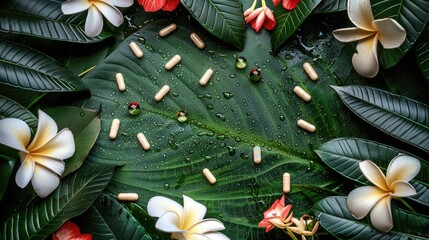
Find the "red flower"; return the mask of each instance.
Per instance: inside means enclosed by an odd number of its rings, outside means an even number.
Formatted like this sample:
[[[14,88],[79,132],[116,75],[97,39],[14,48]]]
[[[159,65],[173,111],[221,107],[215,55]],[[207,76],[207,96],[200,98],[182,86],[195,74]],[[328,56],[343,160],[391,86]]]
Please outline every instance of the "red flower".
[[[137,0],[138,3],[143,7],[146,12],[155,12],[159,10],[169,11],[173,11],[177,7],[180,2],[180,0]]]
[[[287,9],[288,10],[293,10],[301,0],[273,0],[274,7],[275,6],[281,1],[282,3],[283,8]]]
[[[274,227],[278,227],[279,228],[284,229],[292,225],[292,213],[290,213],[292,206],[291,204],[285,206],[285,202],[284,200],[285,196],[284,194],[280,200],[277,199],[268,210],[264,212],[264,218],[263,220],[259,222],[258,226],[266,228],[266,232],[268,232],[274,228]]]
[[[52,236],[52,240],[92,240],[92,235],[90,234],[80,234],[80,230],[78,226],[70,221],[68,221],[60,227]]]
[[[268,7],[261,7],[254,10],[249,13],[249,11],[244,12],[248,14],[249,15],[245,16],[246,23],[250,22],[253,29],[257,32],[259,32],[262,26],[266,29],[269,30],[273,30],[276,25],[276,21],[272,12]]]

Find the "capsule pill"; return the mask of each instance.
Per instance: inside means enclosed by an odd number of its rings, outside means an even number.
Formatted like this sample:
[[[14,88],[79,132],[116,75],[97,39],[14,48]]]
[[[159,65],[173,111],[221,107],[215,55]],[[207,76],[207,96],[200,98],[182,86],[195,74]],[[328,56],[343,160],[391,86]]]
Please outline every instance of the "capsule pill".
[[[207,69],[203,76],[200,78],[199,83],[201,86],[205,86],[210,79],[213,73],[213,70],[209,68],[210,69]]]
[[[146,151],[150,149],[150,147],[151,147],[149,142],[143,133],[138,133],[137,136],[137,138],[144,150],[146,150]]]
[[[289,193],[290,191],[290,174],[288,173],[284,173],[282,177],[283,188],[283,192],[285,193]]]
[[[161,101],[164,97],[170,90],[170,87],[168,85],[164,85],[158,92],[155,96],[154,99],[157,101]]]
[[[316,81],[318,79],[318,75],[314,69],[311,65],[310,63],[306,62],[303,65],[303,67],[305,71],[310,78],[311,80]]]
[[[201,39],[196,33],[192,33],[190,36],[191,39],[194,43],[199,49],[203,49],[205,48],[205,44]]]
[[[119,91],[123,92],[124,90],[125,92],[126,87],[123,75],[122,73],[117,73],[116,76],[116,81]]]
[[[309,132],[315,132],[316,128],[314,125],[304,120],[300,119],[297,121],[297,125],[301,128]]]
[[[214,184],[216,183],[216,179],[215,177],[208,168],[204,168],[203,171],[203,173],[209,182],[209,183]]]
[[[262,160],[261,155],[261,148],[259,146],[255,146],[253,149],[253,155],[254,163],[256,164],[260,164]]]
[[[163,28],[159,31],[159,35],[160,37],[164,37],[168,35],[177,29],[177,25],[173,23]]]
[[[177,54],[171,58],[165,65],[165,69],[168,70],[170,70],[178,64],[181,60],[181,56]]]
[[[143,53],[139,46],[138,46],[136,42],[133,41],[129,43],[129,46],[136,57],[140,59],[141,58],[143,57]]]
[[[119,129],[120,124],[120,120],[118,119],[113,119],[111,125],[109,136],[110,139],[112,140],[116,139]]]
[[[307,102],[311,100],[311,96],[303,89],[299,86],[295,86],[293,90],[295,94],[301,98],[303,100]]]
[[[121,201],[137,201],[138,199],[138,194],[136,193],[120,193],[117,195],[117,199]]]

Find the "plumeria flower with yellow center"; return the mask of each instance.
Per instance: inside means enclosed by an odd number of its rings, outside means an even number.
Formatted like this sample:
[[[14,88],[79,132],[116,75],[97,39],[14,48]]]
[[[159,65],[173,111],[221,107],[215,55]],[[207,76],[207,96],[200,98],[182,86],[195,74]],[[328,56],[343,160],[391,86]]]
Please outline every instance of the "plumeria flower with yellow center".
[[[171,238],[181,240],[229,240],[229,238],[223,234],[218,232],[225,229],[224,225],[219,220],[211,218],[207,219],[203,219],[207,210],[205,206],[184,195],[183,194],[184,207],[172,200],[161,196],[156,196],[150,199],[147,206],[148,214],[153,217],[159,217],[155,226],[159,230],[172,233]]]
[[[390,162],[385,176],[378,166],[369,160],[361,161],[359,166],[362,173],[374,186],[366,186],[360,187],[350,192],[347,198],[347,206],[352,215],[357,219],[363,219],[370,211],[370,216],[371,222],[376,229],[383,232],[387,232],[391,230],[393,226],[391,207],[391,199],[394,198],[411,196],[416,194],[416,191],[412,185],[408,183],[411,180],[419,173],[421,165],[419,161],[414,157],[403,155],[398,155]]]
[[[349,0],[347,8],[349,18],[356,27],[338,29],[333,32],[334,37],[340,41],[345,42],[349,42],[358,41],[357,48],[357,53],[353,54],[352,63],[356,71],[361,75],[367,77],[375,77],[379,70],[378,56],[377,49],[378,41],[386,49],[396,48],[402,45],[406,37],[406,32],[402,26],[395,20],[391,18],[386,18],[374,20],[370,2],[370,0]]]
[[[120,26],[124,21],[122,13],[115,7],[128,7],[133,4],[133,0],[69,0],[61,4],[63,5],[61,7],[63,13],[66,15],[74,14],[88,10],[88,12],[85,24],[85,34],[89,37],[94,37],[99,35],[102,30],[103,26],[103,16],[116,27]]]
[[[63,159],[67,159],[73,155],[75,151],[75,145],[72,132],[68,129],[64,129],[58,132],[58,128],[54,120],[40,109],[38,112],[38,127],[35,135],[30,144],[31,133],[30,129],[24,121],[14,118],[7,118],[0,120],[0,143],[19,151],[19,156],[21,161],[21,165],[18,170],[15,179],[18,186],[24,188],[31,182],[35,191],[39,197],[46,197],[58,187],[60,181],[59,176],[64,172],[65,166]]]
[[[317,231],[319,226],[319,222],[315,219],[310,217],[309,215],[305,214],[299,220],[296,218],[292,218],[292,222],[293,222],[295,226],[288,227],[288,231],[289,230],[299,235],[301,235],[301,240],[306,240],[306,237],[310,236],[314,236]]]

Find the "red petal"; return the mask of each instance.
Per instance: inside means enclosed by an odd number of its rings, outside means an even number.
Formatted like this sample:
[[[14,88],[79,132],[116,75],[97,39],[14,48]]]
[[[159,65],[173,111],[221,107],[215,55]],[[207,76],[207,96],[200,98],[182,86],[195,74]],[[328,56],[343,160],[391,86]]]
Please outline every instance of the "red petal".
[[[256,9],[249,14],[248,15],[246,18],[246,24],[254,20],[263,10],[263,8],[258,8]]]
[[[67,239],[70,240],[92,240],[92,235],[90,234],[80,234],[80,235],[72,237],[73,238]]]
[[[282,0],[282,4],[283,8],[287,9],[288,10],[293,10],[301,0]]]
[[[80,234],[80,230],[78,226],[70,221],[68,221],[60,227],[53,235],[53,238],[51,239],[56,240],[56,239],[60,240],[66,240],[71,238],[72,237]]]
[[[260,227],[264,227],[266,228],[265,232],[268,232],[274,228],[275,226],[269,222],[269,219],[264,219],[258,223],[259,228]]]
[[[162,10],[167,11],[171,11],[175,10],[180,2],[180,0],[167,0],[165,4],[162,8]]]
[[[273,0],[274,7],[275,6],[277,6],[280,2],[282,0]]]
[[[272,9],[266,8],[264,12],[265,15],[267,16],[263,25],[265,29],[270,30],[274,29],[274,28],[276,25],[276,20],[271,10]]]
[[[252,21],[251,25],[253,29],[257,32],[259,32],[261,28],[264,24],[265,19],[266,17],[264,13],[265,12],[261,12],[256,19]]]
[[[143,7],[146,12],[154,12],[159,10],[166,4],[166,0],[137,0],[138,3]]]

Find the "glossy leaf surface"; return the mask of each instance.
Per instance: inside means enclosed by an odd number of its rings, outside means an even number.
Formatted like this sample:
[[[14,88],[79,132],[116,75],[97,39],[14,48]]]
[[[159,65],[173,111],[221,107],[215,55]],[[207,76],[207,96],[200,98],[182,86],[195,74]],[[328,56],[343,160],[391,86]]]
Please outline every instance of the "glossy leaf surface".
[[[28,126],[34,131],[36,130],[38,122],[37,118],[29,111],[18,103],[13,100],[2,95],[0,95],[0,119],[7,118],[17,118],[22,120],[27,123]]]
[[[423,74],[428,81],[429,81],[429,43],[426,42],[426,43],[420,45],[416,50],[416,56],[418,64]]]

